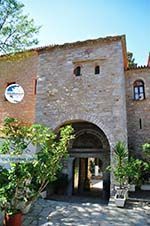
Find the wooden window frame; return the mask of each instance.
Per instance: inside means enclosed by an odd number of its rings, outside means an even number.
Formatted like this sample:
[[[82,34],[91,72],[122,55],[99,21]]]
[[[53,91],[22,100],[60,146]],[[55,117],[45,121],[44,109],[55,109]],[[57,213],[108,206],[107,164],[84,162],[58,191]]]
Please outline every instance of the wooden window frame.
[[[141,80],[136,80],[133,85],[134,99],[134,100],[138,101],[139,100],[144,100],[145,98],[145,93],[144,82]]]

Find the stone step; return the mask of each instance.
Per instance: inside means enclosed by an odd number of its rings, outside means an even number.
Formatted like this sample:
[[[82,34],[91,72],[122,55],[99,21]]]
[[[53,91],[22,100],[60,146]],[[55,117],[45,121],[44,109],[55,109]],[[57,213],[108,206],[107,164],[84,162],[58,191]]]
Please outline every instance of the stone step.
[[[142,198],[136,198],[128,197],[128,201],[135,202],[149,202],[150,204],[150,199]]]
[[[133,198],[128,198],[126,201],[125,207],[140,207],[149,206],[150,208],[150,200],[148,199]],[[115,200],[114,198],[110,198],[109,200],[108,207],[116,207]]]
[[[109,207],[115,207],[116,206],[114,198],[110,198],[108,204]]]
[[[133,199],[128,199],[126,203],[127,208],[128,206],[132,207],[130,206],[135,207],[142,207],[142,208],[146,206],[149,206],[150,208],[150,200],[140,199],[133,198],[135,199],[131,198]]]

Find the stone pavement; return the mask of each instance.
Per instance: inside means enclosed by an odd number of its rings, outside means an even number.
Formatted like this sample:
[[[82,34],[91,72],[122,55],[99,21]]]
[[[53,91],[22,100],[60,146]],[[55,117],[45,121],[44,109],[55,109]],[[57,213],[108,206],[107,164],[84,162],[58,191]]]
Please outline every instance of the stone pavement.
[[[132,206],[128,205],[128,207],[124,208],[118,208],[112,205],[108,206],[103,204],[84,202],[86,203],[76,203],[55,201],[49,200],[39,199],[31,208],[30,212],[24,216],[24,221],[23,226],[110,226],[108,225],[115,226],[146,226],[150,225],[150,205],[138,204],[138,206]]]
[[[39,199],[31,208],[28,214],[24,215],[23,226],[146,226],[150,225],[150,204],[139,203],[136,205],[129,204],[124,208],[118,208],[112,204],[108,206],[107,204],[93,203],[86,202],[80,203],[76,203],[71,200],[69,202],[55,201],[49,200]],[[0,226],[2,225],[0,221]]]

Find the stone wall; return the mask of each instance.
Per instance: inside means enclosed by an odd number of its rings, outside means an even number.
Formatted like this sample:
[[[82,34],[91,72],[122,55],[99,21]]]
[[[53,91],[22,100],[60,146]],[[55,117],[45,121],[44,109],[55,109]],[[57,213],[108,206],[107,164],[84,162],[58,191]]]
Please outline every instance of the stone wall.
[[[136,68],[138,69],[133,69],[126,71],[126,91],[127,109],[128,139],[129,147],[130,151],[131,151],[138,156],[142,155],[141,154],[142,144],[149,141],[150,143],[150,68]],[[147,97],[143,100],[134,100],[133,85],[134,81],[139,80],[139,79],[143,80],[143,81],[145,85],[145,97]],[[141,126],[140,123],[140,119],[141,121]]]
[[[22,54],[16,54],[15,56],[1,57],[0,60],[0,114],[0,122],[2,122],[3,121],[5,117],[15,117],[20,119],[26,122],[32,123],[35,119],[35,102],[36,98],[35,91],[35,82],[37,71],[38,62],[37,53],[26,53]],[[4,96],[5,90],[8,84],[10,84],[11,83],[17,83],[23,87],[25,94],[24,98],[21,103],[13,104],[11,103],[6,100]]]
[[[121,41],[100,42],[102,41],[91,44],[82,42],[79,46],[77,45],[61,47],[56,48],[40,53],[39,58],[38,85],[36,112],[36,120],[49,126],[54,129],[66,122],[71,121],[79,121],[81,120],[88,121],[95,124],[104,131],[108,139],[111,147],[119,140],[127,140],[126,120],[125,82],[122,47]],[[73,72],[76,66],[81,66],[81,76],[75,76]],[[100,74],[95,75],[94,72],[95,65],[100,65]]]

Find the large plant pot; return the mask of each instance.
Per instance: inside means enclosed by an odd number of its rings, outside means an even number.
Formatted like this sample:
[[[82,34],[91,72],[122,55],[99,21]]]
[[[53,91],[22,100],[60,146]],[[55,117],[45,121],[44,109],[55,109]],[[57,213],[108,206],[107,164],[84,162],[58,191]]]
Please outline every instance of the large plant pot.
[[[125,196],[124,198],[117,197],[117,195],[115,195],[115,202],[116,206],[120,207],[124,207],[126,200]]]
[[[150,184],[145,184],[141,185],[141,190],[145,190],[150,191]]]
[[[3,222],[3,226],[21,226],[22,224],[22,213],[20,212],[18,213],[17,213],[13,215],[5,214],[4,221]]]
[[[115,197],[113,198],[115,198],[115,202],[116,206],[120,207],[124,207],[126,200],[128,197],[128,190],[120,189],[118,189],[116,195],[115,193]]]
[[[132,192],[135,192],[135,184],[129,184],[129,186],[128,190]]]

